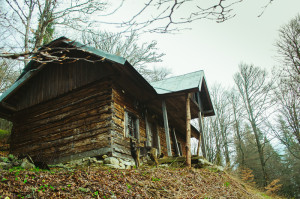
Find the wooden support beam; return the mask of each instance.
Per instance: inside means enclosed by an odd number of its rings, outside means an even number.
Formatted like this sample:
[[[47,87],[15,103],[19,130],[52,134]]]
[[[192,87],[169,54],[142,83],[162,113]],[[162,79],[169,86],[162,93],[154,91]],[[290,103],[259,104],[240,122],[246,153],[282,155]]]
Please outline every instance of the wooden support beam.
[[[171,146],[170,139],[169,127],[168,123],[168,119],[166,105],[166,104],[164,99],[162,102],[162,109],[163,115],[164,125],[166,138],[167,150],[167,154],[168,156],[172,156]]]
[[[173,133],[174,143],[176,154],[179,156],[181,156],[178,144],[175,131],[175,128],[173,128],[172,131]]]
[[[196,92],[198,93],[196,94],[199,108],[200,112],[204,113],[203,112],[203,106],[200,96],[200,92]]]
[[[202,138],[201,133],[201,125],[202,127],[201,123],[201,119],[198,118],[199,130],[200,130],[199,135],[198,143],[197,150],[197,154],[195,155],[199,156],[200,155],[201,141]]]
[[[191,118],[190,103],[190,99],[191,95],[190,93],[186,95],[186,164],[188,168],[191,168],[191,127],[190,122]]]
[[[161,147],[160,143],[159,128],[157,124],[156,124],[155,128],[156,126],[156,132],[155,136],[156,134],[157,147],[158,155],[162,154],[161,153]]]
[[[0,102],[2,106],[6,108],[7,109],[12,110],[10,111],[15,111],[16,113],[17,109],[17,108],[9,104],[2,101],[3,102]]]
[[[202,112],[204,115],[203,111],[203,107],[200,97],[200,92],[197,92],[197,96],[199,104],[198,122],[199,126],[199,139],[197,151],[197,155],[199,155],[200,151],[200,146],[201,148],[203,157],[206,158],[206,154],[204,138],[203,121],[203,117]]]
[[[129,136],[128,123],[128,113],[125,109],[124,114],[124,137],[128,137]]]
[[[146,140],[146,146],[152,146],[152,141],[151,137],[152,138],[150,134],[151,134],[150,125],[148,119],[148,114],[146,109],[145,115],[145,119],[146,133],[147,142]]]
[[[203,141],[204,143],[203,135],[203,131],[202,118],[201,113],[199,110],[198,116],[199,132],[198,146],[197,149],[197,156],[198,154],[199,156],[201,145],[203,149]],[[202,153],[205,158],[205,154],[203,154],[203,150],[202,149]]]
[[[135,122],[136,130],[135,128],[136,133],[135,131],[136,135],[136,138],[138,143],[140,143],[140,132],[139,123],[139,119],[137,118]]]

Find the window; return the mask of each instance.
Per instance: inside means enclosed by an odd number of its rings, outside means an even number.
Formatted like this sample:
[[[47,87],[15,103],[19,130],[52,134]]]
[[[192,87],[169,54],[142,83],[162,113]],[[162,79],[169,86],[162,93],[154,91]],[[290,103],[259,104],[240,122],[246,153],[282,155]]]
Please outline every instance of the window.
[[[133,114],[129,112],[125,111],[125,137],[127,137],[136,138],[139,142],[139,119]]]

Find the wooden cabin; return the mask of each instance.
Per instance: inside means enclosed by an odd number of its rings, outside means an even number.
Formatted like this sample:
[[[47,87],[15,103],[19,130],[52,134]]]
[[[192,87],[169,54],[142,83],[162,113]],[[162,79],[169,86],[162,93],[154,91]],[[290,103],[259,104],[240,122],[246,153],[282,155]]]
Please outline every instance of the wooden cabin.
[[[200,71],[166,79],[158,82],[148,83],[124,58],[101,51],[70,40],[62,37],[42,47],[31,62],[26,66],[17,81],[4,93],[0,97],[0,117],[12,121],[13,125],[11,136],[10,151],[14,155],[28,154],[35,160],[51,163],[59,163],[81,158],[106,155],[131,160],[130,143],[130,136],[135,137],[138,142],[157,148],[159,153],[163,153],[166,156],[181,156],[187,154],[187,129],[190,128],[191,137],[199,138],[200,134],[198,130],[192,126],[187,124],[187,108],[190,109],[190,119],[206,117],[214,115],[214,112],[203,71]]]

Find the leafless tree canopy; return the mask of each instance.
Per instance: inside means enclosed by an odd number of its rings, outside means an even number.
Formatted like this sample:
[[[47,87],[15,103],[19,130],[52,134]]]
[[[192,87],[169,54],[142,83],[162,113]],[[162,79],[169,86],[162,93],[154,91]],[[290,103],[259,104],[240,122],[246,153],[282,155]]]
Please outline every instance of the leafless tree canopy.
[[[280,66],[276,69],[280,72],[278,74],[283,84],[290,87],[299,98],[300,96],[300,89],[299,91],[300,85],[300,16],[299,14],[287,24],[282,27],[279,31],[279,38],[276,44],[277,49],[278,53],[278,59]]]
[[[16,69],[15,64],[16,64],[15,61],[9,60],[3,60],[1,61],[0,62],[0,94],[2,93],[12,85],[19,75],[20,73],[20,71]]]
[[[279,33],[279,38],[276,43],[277,50],[278,66],[273,69],[273,77],[276,81],[276,85],[274,89],[274,99],[278,105],[277,114],[277,122],[275,125],[269,124],[275,137],[280,140],[282,144],[284,144],[291,154],[298,159],[300,159],[300,129],[299,125],[300,109],[300,16],[299,14],[285,25],[280,28]]]
[[[182,29],[179,25],[190,23],[199,20],[204,19],[208,19],[213,20],[217,22],[223,22],[235,16],[233,12],[233,5],[237,3],[244,1],[242,0],[226,0],[228,1],[222,0],[204,1],[186,0],[148,0],[140,10],[131,18],[120,25],[120,26],[125,27],[129,27],[129,29],[141,29],[147,32],[155,32],[162,33],[178,31]]]
[[[46,37],[49,36],[53,36],[46,29],[54,29],[54,26],[58,27],[60,26],[88,31],[91,24],[91,16],[103,11],[106,7],[106,3],[102,1],[86,0],[73,0],[69,1],[51,0],[2,0],[0,16],[0,25],[1,27],[0,32],[1,36],[0,49],[0,57],[15,59],[25,59],[25,64],[30,55],[36,52],[39,47],[43,44]]]
[[[179,31],[183,29],[189,28],[188,24],[201,19],[208,19],[218,22],[222,22],[235,17],[234,6],[244,0],[207,0],[203,1],[189,0],[150,0],[138,1],[136,5],[125,6],[125,0],[114,1],[76,0],[65,1],[61,0],[2,0],[0,15],[0,32],[1,36],[0,49],[0,57],[15,59],[22,59],[26,64],[32,54],[36,52],[39,47],[47,41],[52,39],[54,30],[59,30],[65,33],[76,32],[76,34],[83,31],[92,33],[97,29],[102,28],[107,26],[117,28],[117,32],[127,33],[132,31],[140,33],[148,32],[163,33],[170,33]],[[130,14],[123,18],[121,11]]]
[[[97,34],[83,33],[81,39],[84,44],[100,49],[106,52],[120,56],[126,58],[131,65],[141,74],[149,81],[157,81],[162,79],[171,74],[171,70],[167,68],[163,67],[157,68],[159,67],[150,68],[149,64],[157,63],[162,61],[163,53],[159,53],[157,47],[156,48],[157,43],[156,41],[152,41],[149,43],[144,42],[140,44],[138,43],[139,35],[135,32],[131,32],[130,35],[125,37],[123,34],[119,33],[115,34],[110,32],[97,32]]]

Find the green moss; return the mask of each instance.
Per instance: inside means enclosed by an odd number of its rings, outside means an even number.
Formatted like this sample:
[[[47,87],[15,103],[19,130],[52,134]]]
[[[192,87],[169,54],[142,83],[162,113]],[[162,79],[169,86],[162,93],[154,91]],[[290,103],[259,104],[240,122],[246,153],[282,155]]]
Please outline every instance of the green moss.
[[[0,139],[4,139],[9,137],[10,136],[10,132],[9,131],[0,129]]]

